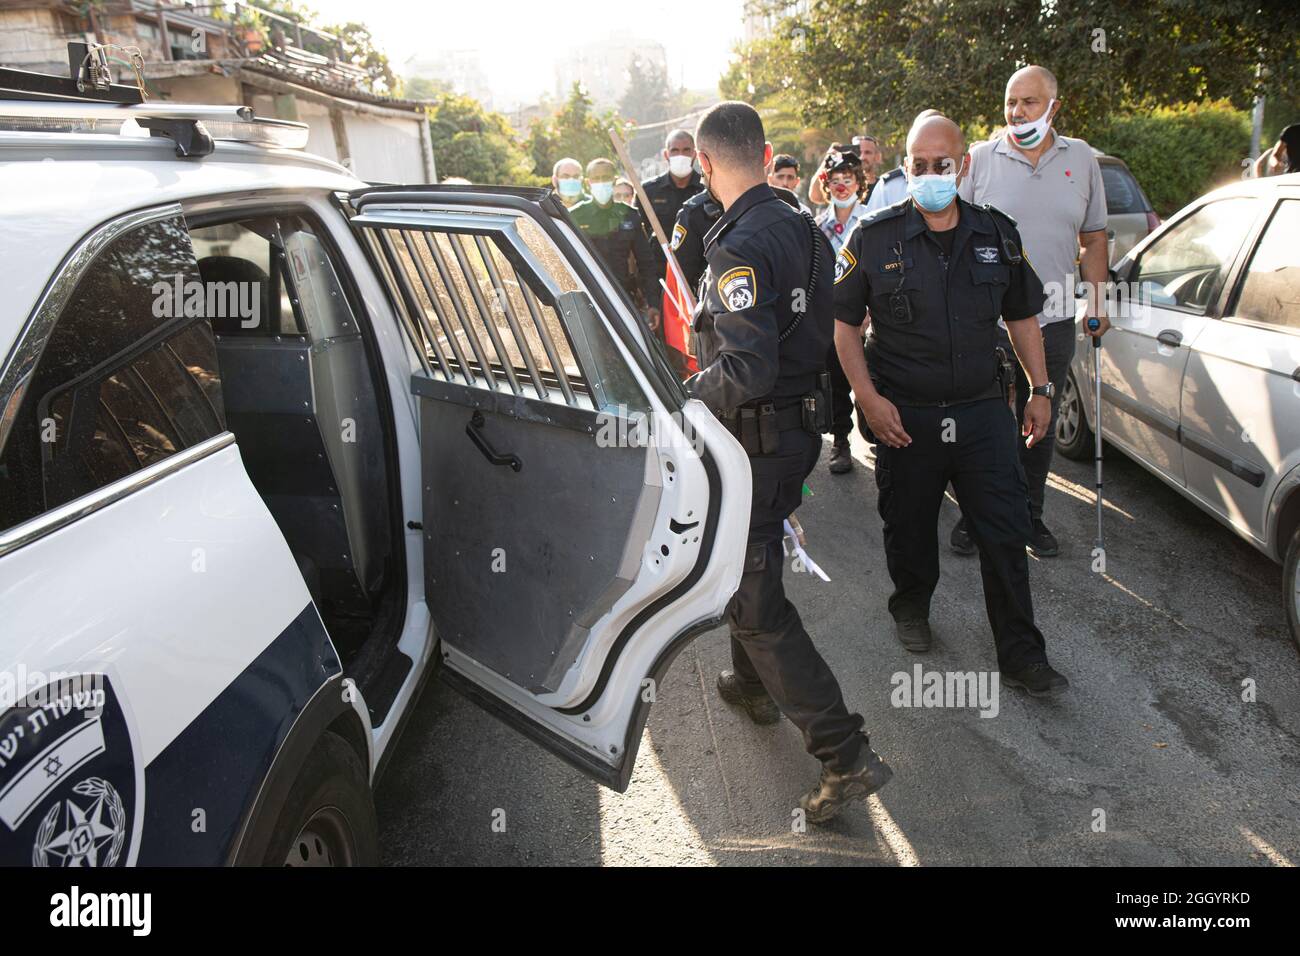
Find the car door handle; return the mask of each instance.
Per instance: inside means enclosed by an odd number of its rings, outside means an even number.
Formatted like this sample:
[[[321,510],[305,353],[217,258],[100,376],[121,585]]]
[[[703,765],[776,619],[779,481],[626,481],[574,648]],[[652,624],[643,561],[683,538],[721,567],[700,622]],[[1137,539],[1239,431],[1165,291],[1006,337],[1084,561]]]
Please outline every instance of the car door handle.
[[[513,471],[518,472],[522,470],[522,461],[518,456],[511,454],[501,454],[495,451],[480,431],[485,423],[482,413],[476,410],[473,414],[470,422],[466,427],[466,433],[487,460],[494,465],[508,465]]]
[[[1174,348],[1180,347],[1182,342],[1182,334],[1176,330],[1163,330],[1158,334],[1157,339],[1160,343],[1169,347]]]

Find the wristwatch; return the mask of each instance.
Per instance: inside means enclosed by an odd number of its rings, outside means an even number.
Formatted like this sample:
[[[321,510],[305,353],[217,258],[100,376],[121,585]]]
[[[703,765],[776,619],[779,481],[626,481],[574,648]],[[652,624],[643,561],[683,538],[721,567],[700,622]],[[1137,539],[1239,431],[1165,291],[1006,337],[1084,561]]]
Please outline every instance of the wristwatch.
[[[1031,396],[1042,396],[1050,399],[1054,398],[1056,391],[1054,384],[1049,382],[1042,386],[1037,386],[1030,389]]]

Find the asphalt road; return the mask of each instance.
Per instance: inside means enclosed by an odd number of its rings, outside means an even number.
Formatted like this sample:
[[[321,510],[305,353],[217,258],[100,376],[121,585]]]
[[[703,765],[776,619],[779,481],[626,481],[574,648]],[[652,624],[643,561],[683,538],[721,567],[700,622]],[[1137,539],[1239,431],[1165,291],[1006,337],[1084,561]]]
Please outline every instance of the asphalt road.
[[[1073,683],[1067,697],[1044,703],[1002,687],[996,717],[981,717],[977,709],[891,707],[892,675],[921,663],[931,671],[993,671],[997,664],[984,610],[977,559],[953,556],[945,544],[958,510],[949,500],[941,518],[943,580],[931,611],[937,646],[926,656],[909,655],[896,643],[885,607],[888,588],[868,450],[855,438],[856,469],[844,477],[827,472],[828,442],[800,512],[810,553],[833,581],[786,572],[787,589],[814,640],[842,683],[847,702],[865,715],[874,746],[892,763],[896,778],[867,804],[854,806],[829,825],[796,832],[791,811],[819,770],[790,722],[759,728],[717,698],[713,678],[730,663],[725,629],[701,637],[676,659],[652,709],[631,786],[625,795],[606,791],[534,746],[438,681],[429,684],[377,794],[384,861],[393,864],[481,864],[1286,865],[1300,863],[1300,658],[1288,635],[1280,595],[1280,568],[1117,452],[1106,452],[1108,574],[1089,570],[1094,528],[1090,465],[1058,459],[1048,489],[1046,517],[1063,544],[1060,558],[1030,561],[1035,605],[1052,661]],[[1254,681],[1255,701],[1242,701],[1246,680]]]

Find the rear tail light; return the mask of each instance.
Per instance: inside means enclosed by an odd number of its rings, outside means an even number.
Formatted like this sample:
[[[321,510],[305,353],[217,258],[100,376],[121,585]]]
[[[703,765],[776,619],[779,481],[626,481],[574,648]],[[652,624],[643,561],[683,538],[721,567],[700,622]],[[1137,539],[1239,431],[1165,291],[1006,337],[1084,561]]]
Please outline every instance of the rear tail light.
[[[1161,222],[1160,218],[1152,211],[1148,211],[1146,214],[1147,226],[1149,232],[1153,232],[1160,226]]]

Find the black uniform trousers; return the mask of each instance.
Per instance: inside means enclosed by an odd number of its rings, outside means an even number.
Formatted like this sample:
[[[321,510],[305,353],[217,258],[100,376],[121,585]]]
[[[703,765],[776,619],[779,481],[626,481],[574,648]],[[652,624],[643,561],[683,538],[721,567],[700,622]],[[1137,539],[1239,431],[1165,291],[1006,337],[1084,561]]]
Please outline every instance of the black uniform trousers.
[[[938,549],[938,517],[946,486],[951,482],[978,551],[988,620],[993,630],[1000,669],[1017,670],[1046,659],[1044,638],[1034,623],[1026,550],[1031,529],[1024,472],[1018,455],[1015,419],[1004,401],[997,397],[955,406],[898,406],[903,427],[913,444],[897,449],[878,444],[875,473],[888,569],[895,588],[888,605],[894,620],[928,619],[932,596],[940,577]]]
[[[836,441],[846,439],[852,430],[853,424],[852,420],[853,402],[851,396],[851,386],[842,368],[833,342],[827,357],[827,370],[831,388],[831,425],[830,432]]]
[[[842,771],[851,767],[867,739],[860,733],[864,718],[847,710],[838,682],[814,645],[783,588],[783,521],[799,506],[804,481],[820,457],[821,438],[800,428],[781,430],[778,454],[751,456],[753,495],[745,564],[741,583],[727,611],[734,672],[750,694],[764,689],[803,735],[806,749],[830,768]]]

